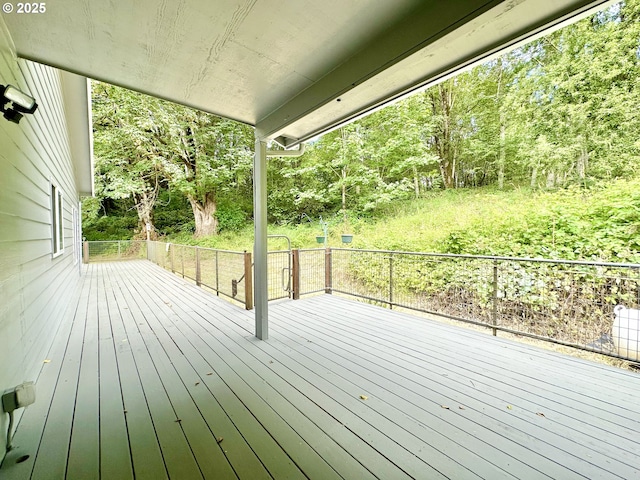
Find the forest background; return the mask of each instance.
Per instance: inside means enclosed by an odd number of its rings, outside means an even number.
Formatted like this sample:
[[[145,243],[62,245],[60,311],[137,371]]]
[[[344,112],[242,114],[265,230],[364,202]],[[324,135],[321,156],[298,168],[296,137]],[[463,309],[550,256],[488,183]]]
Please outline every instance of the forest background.
[[[311,246],[322,232],[319,220],[328,221],[331,243],[339,243],[340,233],[353,233],[355,247],[420,251],[640,262],[640,0],[628,0],[486,63],[313,141],[303,156],[269,159],[268,176],[270,233],[288,234],[295,247]],[[143,238],[148,223],[153,238],[162,237],[174,242],[235,249],[252,248],[252,166],[254,139],[251,127],[106,84],[92,84],[96,178],[96,197],[83,201],[83,233],[88,240]]]

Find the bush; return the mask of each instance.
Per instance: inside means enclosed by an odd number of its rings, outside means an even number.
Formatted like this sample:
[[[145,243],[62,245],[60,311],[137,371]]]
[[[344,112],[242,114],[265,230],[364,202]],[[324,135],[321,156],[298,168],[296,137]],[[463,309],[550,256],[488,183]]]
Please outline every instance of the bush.
[[[236,232],[245,227],[248,221],[248,215],[241,205],[227,201],[219,201],[218,208],[215,214],[218,220],[219,232],[223,232],[227,231],[232,232]]]
[[[133,238],[136,229],[138,225],[138,220],[137,216],[103,216],[91,221],[87,221],[83,227],[83,235],[88,241],[111,240],[124,240]]]

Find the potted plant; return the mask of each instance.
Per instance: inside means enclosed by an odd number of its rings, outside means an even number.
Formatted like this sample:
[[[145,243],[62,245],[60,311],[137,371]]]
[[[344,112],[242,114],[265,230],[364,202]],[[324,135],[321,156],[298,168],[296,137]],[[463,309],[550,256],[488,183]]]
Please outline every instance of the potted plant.
[[[353,234],[343,234],[341,235],[342,243],[348,244],[352,242],[353,238]]]
[[[347,212],[346,210],[343,210],[343,228],[344,232],[349,232],[350,228],[349,229],[349,224]],[[349,233],[343,233],[341,236],[342,243],[346,244],[350,244],[352,242],[353,238],[353,234]]]

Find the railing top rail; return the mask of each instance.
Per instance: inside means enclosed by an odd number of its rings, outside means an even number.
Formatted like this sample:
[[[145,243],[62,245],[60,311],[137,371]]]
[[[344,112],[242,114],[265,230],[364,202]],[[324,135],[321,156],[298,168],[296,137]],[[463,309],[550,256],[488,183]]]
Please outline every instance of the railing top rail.
[[[172,242],[167,242],[155,241],[153,242],[165,245],[173,245],[179,247],[197,248],[202,251],[211,251],[215,252],[232,254],[243,255],[247,251],[237,251],[218,249],[211,248],[191,245],[180,244]]]
[[[210,251],[229,254],[244,255],[245,252],[246,254],[246,251],[237,251],[227,250],[217,249],[205,247],[197,247],[199,250]]]
[[[89,243],[139,243],[146,242],[146,240],[101,240],[96,241],[86,241]]]
[[[406,255],[427,257],[434,258],[455,258],[475,260],[480,260],[540,263],[586,266],[640,269],[640,264],[632,263],[598,262],[583,260],[571,260],[540,258],[518,257],[483,255],[473,255],[457,254],[422,252],[415,252],[388,250],[362,249],[331,247],[331,250],[337,251],[394,255]],[[238,251],[215,249],[211,248],[180,244],[169,242],[154,241],[154,243],[174,245],[180,247],[197,248],[201,250],[230,254],[243,255],[247,251]],[[105,240],[101,241],[88,241],[88,243],[103,243],[134,242],[138,243],[147,242],[144,240]],[[299,249],[299,251],[303,252],[324,251],[325,249],[321,248]],[[288,251],[284,250],[282,251],[272,251],[268,253],[283,253]]]
[[[268,240],[269,239],[284,239],[287,241],[288,247],[288,251],[292,250],[291,249],[291,242],[290,238],[286,235],[276,234],[271,234],[267,235]]]
[[[457,258],[479,260],[492,260],[503,261],[524,262],[575,265],[590,266],[628,268],[640,269],[640,264],[628,263],[602,262],[597,262],[582,260],[569,260],[538,258],[479,255],[452,254],[442,253],[413,252],[388,250],[360,249],[333,247],[330,250],[364,253],[369,253],[419,256],[437,258]]]

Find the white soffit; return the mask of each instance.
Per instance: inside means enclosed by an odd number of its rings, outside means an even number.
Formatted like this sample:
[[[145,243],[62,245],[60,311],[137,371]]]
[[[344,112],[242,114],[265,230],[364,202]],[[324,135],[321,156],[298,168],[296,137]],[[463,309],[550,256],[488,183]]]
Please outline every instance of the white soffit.
[[[293,145],[309,139],[468,65],[552,26],[611,2],[607,0],[282,0],[138,0],[134,2],[97,0],[57,0],[46,3],[46,13],[3,15],[14,42],[18,56],[190,106],[256,126],[261,137],[278,139],[282,144]]]
[[[93,150],[91,128],[92,123],[91,118],[90,88],[87,78],[67,72],[61,72],[61,85],[69,137],[72,160],[77,189],[80,196],[93,196],[94,192],[93,173]]]

